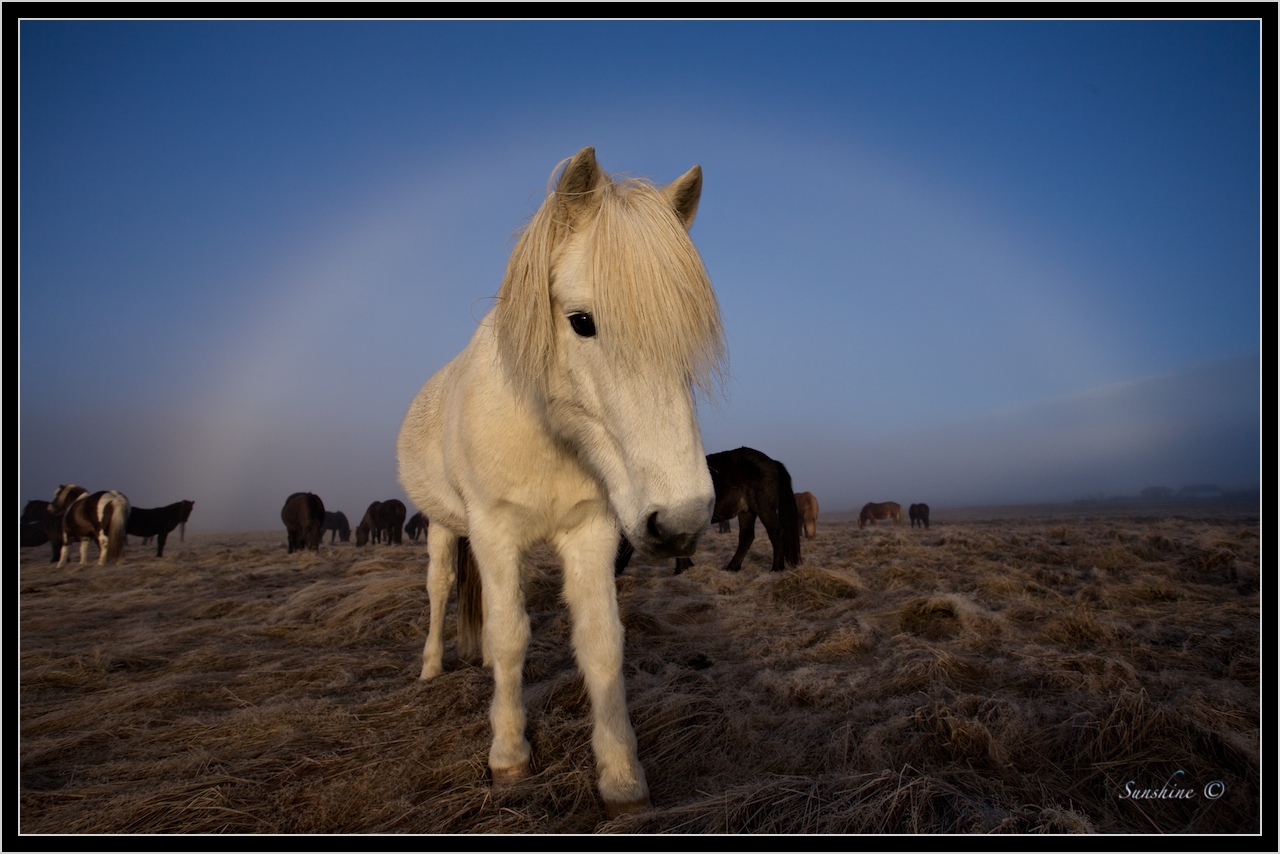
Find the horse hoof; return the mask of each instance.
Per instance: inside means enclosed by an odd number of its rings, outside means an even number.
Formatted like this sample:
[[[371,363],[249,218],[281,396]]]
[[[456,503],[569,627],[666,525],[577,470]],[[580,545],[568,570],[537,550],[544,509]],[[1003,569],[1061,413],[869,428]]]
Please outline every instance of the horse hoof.
[[[607,816],[609,820],[625,815],[645,811],[652,807],[648,798],[638,800],[623,802],[606,802],[605,805]]]
[[[507,768],[499,769],[495,768],[491,770],[493,785],[499,787],[509,785],[529,776],[529,765],[523,764]]]

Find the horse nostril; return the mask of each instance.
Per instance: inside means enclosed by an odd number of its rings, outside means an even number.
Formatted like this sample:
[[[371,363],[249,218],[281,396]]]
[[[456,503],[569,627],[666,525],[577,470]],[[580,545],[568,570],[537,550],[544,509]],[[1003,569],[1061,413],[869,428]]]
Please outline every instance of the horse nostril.
[[[661,533],[658,522],[658,512],[656,511],[649,515],[647,522],[647,530],[650,536],[655,540],[660,541],[666,538]]]

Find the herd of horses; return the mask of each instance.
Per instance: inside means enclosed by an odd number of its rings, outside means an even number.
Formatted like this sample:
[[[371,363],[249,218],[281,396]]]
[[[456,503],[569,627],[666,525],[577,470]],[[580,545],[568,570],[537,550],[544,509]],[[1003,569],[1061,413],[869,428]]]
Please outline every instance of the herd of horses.
[[[159,508],[133,507],[126,496],[118,490],[91,492],[75,484],[62,484],[51,501],[29,500],[24,507],[21,519],[21,545],[25,547],[50,544],[52,561],[61,567],[66,564],[71,546],[78,543],[80,547],[79,564],[86,564],[89,544],[96,543],[99,549],[98,565],[123,562],[127,536],[140,537],[145,545],[154,537],[157,544],[157,557],[162,557],[169,534],[176,528],[180,530],[180,539],[185,539],[185,526],[194,507],[194,501],[184,500]]]
[[[288,497],[281,511],[281,518],[286,529],[288,553],[304,550],[318,550],[326,533],[330,533],[330,543],[350,541],[352,529],[344,512],[338,511],[326,511],[322,499],[313,493],[298,492]],[[384,501],[374,501],[368,507],[360,523],[355,527],[356,545],[362,547],[373,543],[402,544],[402,531],[415,541],[427,532],[427,520],[420,511],[405,521],[407,510],[404,503],[397,498]]]
[[[719,305],[690,232],[704,184],[698,165],[663,187],[639,178],[615,179],[600,167],[590,147],[556,165],[545,199],[522,230],[511,252],[495,302],[464,348],[424,384],[407,409],[396,441],[400,484],[420,511],[405,523],[406,506],[398,500],[372,502],[356,529],[357,545],[401,542],[401,526],[413,541],[425,534],[430,617],[419,679],[430,680],[444,672],[445,609],[457,584],[457,656],[464,661],[478,659],[493,671],[489,765],[495,787],[533,773],[520,680],[531,630],[521,588],[520,558],[533,544],[551,543],[563,563],[563,593],[575,626],[572,643],[591,705],[598,790],[610,817],[649,807],[649,792],[625,698],[622,632],[615,579],[635,552],[687,570],[709,522],[725,530],[733,517],[739,520],[739,544],[723,570],[740,571],[760,520],[772,546],[772,571],[801,564],[801,538],[816,536],[818,501],[810,492],[795,493],[785,465],[750,447],[705,455],[695,409],[694,391],[714,394],[727,369]],[[112,492],[66,496],[62,492],[46,509],[59,519],[55,550],[65,562],[67,545],[97,537],[103,557],[121,554],[132,514],[125,496]],[[343,513],[327,512],[318,495],[303,491],[290,495],[281,511],[289,552],[319,549],[325,531],[348,542],[352,528]],[[858,525],[902,518],[901,505],[889,502],[864,506]],[[928,506],[910,505],[911,524],[928,526]],[[185,523],[192,502],[180,502],[180,520]],[[147,523],[157,533],[170,520]]]
[[[901,505],[896,502],[884,502],[882,503],[868,503],[864,505],[859,514],[859,528],[863,527],[867,524],[874,524],[878,521],[892,520],[896,526],[902,522],[903,513]],[[912,528],[918,527],[929,528],[929,508],[927,504],[919,503],[909,505],[908,514]]]

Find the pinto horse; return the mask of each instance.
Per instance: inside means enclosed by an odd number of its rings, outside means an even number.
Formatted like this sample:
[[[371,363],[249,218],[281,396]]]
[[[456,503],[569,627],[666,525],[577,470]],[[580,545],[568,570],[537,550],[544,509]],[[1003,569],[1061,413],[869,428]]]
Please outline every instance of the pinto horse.
[[[318,551],[323,537],[325,512],[323,503],[319,496],[309,492],[290,494],[282,509],[281,518],[287,530],[288,546],[288,554],[305,549],[314,551]]]
[[[818,517],[819,507],[816,497],[809,491],[795,493],[795,497],[797,508],[801,521],[804,534],[806,538],[813,538],[816,533],[816,521]]]
[[[89,540],[96,540],[100,551],[98,565],[102,566],[109,560],[114,563],[123,563],[127,521],[130,514],[130,503],[123,493],[112,490],[90,494],[83,488],[73,484],[64,484],[59,487],[48,507],[50,513],[61,518],[62,540],[64,544],[57,566],[63,567],[67,560],[69,546],[76,541],[80,543],[80,565],[86,564]]]
[[[901,505],[895,502],[873,503],[868,502],[862,509],[859,516],[859,527],[861,528],[868,523],[874,524],[877,520],[882,521],[891,518],[896,526],[901,523],[903,515]]]
[[[326,511],[324,515],[324,522],[323,531],[331,533],[331,544],[339,539],[343,542],[349,542],[351,534],[351,530],[348,519],[342,511]]]
[[[443,671],[445,607],[458,579],[460,657],[474,653],[477,619],[483,623],[482,658],[492,664],[495,687],[490,714],[493,736],[488,762],[496,785],[526,776],[532,768],[520,678],[531,630],[521,591],[520,556],[537,543],[551,543],[563,563],[564,598],[572,615],[574,648],[592,708],[598,789],[610,816],[648,807],[649,793],[627,709],[623,676],[623,637],[612,565],[621,530],[643,553],[659,559],[691,554],[709,522],[714,496],[696,418],[694,391],[714,392],[725,362],[719,307],[701,259],[687,233],[701,197],[702,173],[697,166],[661,189],[641,179],[614,180],[599,167],[592,148],[584,148],[560,167],[552,190],[526,226],[512,251],[494,307],[479,324],[468,345],[424,385],[408,408],[398,436],[399,479],[411,499],[431,521],[428,534],[430,620],[420,678],[433,679]]]
[[[194,506],[194,501],[184,500],[159,508],[132,508],[129,515],[126,530],[128,535],[146,538],[157,537],[157,557],[161,557],[168,535],[176,528],[180,528],[180,540],[185,540],[185,525]]]
[[[409,536],[411,540],[416,542],[420,535],[425,538],[429,525],[427,518],[419,511],[412,515],[404,528],[405,533]]]
[[[925,529],[929,528],[929,505],[922,503],[911,504],[908,509],[908,513],[912,528],[915,528],[919,522]]]

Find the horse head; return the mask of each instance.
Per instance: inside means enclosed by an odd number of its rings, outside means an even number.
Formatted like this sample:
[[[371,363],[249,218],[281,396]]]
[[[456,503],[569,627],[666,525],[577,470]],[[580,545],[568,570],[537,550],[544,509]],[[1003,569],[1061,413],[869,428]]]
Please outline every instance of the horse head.
[[[548,432],[557,437],[601,483],[625,536],[639,549],[654,558],[691,554],[712,513],[714,494],[696,417],[693,388],[712,389],[722,367],[724,348],[718,306],[708,277],[688,233],[700,199],[702,172],[697,165],[663,189],[638,179],[615,182],[599,166],[589,147],[566,162],[557,183],[513,249],[494,315],[494,331],[505,368],[520,391],[544,419]]]

